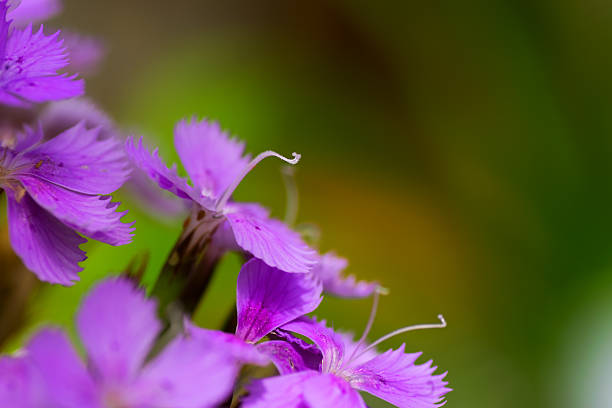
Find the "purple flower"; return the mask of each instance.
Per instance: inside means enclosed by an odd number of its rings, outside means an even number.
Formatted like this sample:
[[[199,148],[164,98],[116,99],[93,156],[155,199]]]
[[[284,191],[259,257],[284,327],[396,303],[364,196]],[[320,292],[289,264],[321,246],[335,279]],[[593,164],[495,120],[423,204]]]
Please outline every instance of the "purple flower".
[[[34,103],[38,103],[75,97],[84,94],[84,82],[73,77],[57,72],[68,65],[68,59],[66,51],[59,37],[59,31],[50,36],[44,36],[42,26],[34,34],[31,24],[22,29],[12,27],[7,18],[8,5],[6,0],[1,0],[0,5],[0,103],[7,105],[21,107],[29,107]]]
[[[136,164],[163,188],[192,203],[192,222],[185,233],[199,239],[207,234],[212,234],[216,245],[221,245],[226,249],[241,249],[262,260],[269,265],[286,272],[307,273],[316,262],[316,252],[309,248],[297,233],[291,230],[278,220],[270,219],[267,210],[257,204],[249,203],[237,203],[230,200],[232,194],[243,178],[265,157],[277,157],[292,164],[298,163],[299,155],[295,154],[291,160],[271,151],[262,153],[252,160],[248,156],[243,156],[244,144],[229,137],[216,123],[194,121],[180,121],[175,128],[175,146],[183,164],[194,186],[178,176],[175,165],[169,169],[161,162],[156,149],[151,155],[142,145],[142,137],[137,144],[132,138],[128,139],[126,146],[128,154]]]
[[[12,358],[0,357],[0,406],[4,407],[31,408],[44,406],[44,397],[40,385],[40,376],[36,369],[23,358]]]
[[[70,57],[69,66],[72,71],[78,72],[82,75],[91,75],[96,71],[100,62],[105,54],[105,47],[103,43],[100,39],[64,30],[62,36],[64,40],[64,45],[69,51]],[[44,21],[60,13],[62,6],[60,0],[9,0],[9,17],[15,27],[22,28],[32,24]]]
[[[8,221],[11,245],[26,266],[42,280],[67,285],[78,279],[77,273],[83,269],[77,264],[86,258],[79,245],[87,241],[80,234],[113,245],[124,245],[131,241],[133,229],[130,224],[125,224],[120,221],[125,212],[115,212],[119,203],[113,203],[108,195],[120,187],[129,175],[129,168],[120,144],[113,138],[99,140],[100,128],[89,129],[81,123],[48,140],[44,140],[42,131],[27,128],[12,141],[11,146],[0,147],[0,189],[4,190],[8,201]]]
[[[401,408],[432,408],[444,405],[443,396],[450,390],[443,379],[447,373],[434,375],[436,368],[431,366],[431,361],[420,365],[414,364],[421,353],[405,354],[405,344],[396,350],[389,350],[380,354],[375,351],[376,346],[394,335],[416,329],[445,327],[445,323],[441,316],[442,324],[413,326],[398,330],[366,346],[364,341],[373,321],[374,311],[363,335],[356,343],[350,335],[338,333],[326,327],[324,323],[302,317],[281,327],[278,333],[286,341],[270,356],[282,375],[253,382],[250,387],[250,394],[244,401],[244,408],[269,408],[328,407],[367,407],[358,391],[365,391]],[[313,346],[290,334],[290,332],[299,334],[312,340],[321,354],[313,352]]]
[[[173,340],[157,355],[150,360],[148,356],[161,328],[155,314],[156,302],[149,300],[126,279],[110,278],[97,285],[85,299],[77,316],[77,329],[87,355],[87,365],[82,362],[64,333],[56,329],[43,329],[30,341],[20,356],[0,358],[0,405],[27,408],[50,407],[75,408],[124,407],[154,407],[203,408],[216,406],[231,393],[239,367],[229,348],[202,338],[180,335]]]
[[[381,290],[380,286],[375,282],[356,281],[355,275],[343,276],[343,271],[348,266],[348,262],[345,258],[337,257],[334,253],[330,252],[320,256],[319,261],[316,266],[312,269],[312,273],[320,279],[323,285],[324,291],[329,294],[347,298],[359,298],[371,296],[377,290]]]
[[[106,53],[106,48],[103,41],[99,38],[81,34],[70,31],[64,31],[63,35],[66,47],[69,51],[70,55],[70,69],[86,76],[92,75],[96,73],[100,64]]]
[[[235,335],[199,328],[188,324],[188,333],[193,336],[207,338],[211,341],[219,342],[232,345],[235,357],[242,361],[257,361],[262,364],[266,363],[277,354],[277,343],[286,343],[282,341],[268,341],[256,344],[275,329],[302,316],[315,310],[322,300],[321,294],[322,290],[321,283],[310,274],[296,274],[284,272],[269,266],[257,258],[253,258],[243,265],[239,274],[237,284],[237,326]]]
[[[78,98],[56,102],[52,102],[45,107],[38,116],[46,138],[52,138],[82,121],[87,128],[99,128],[99,139],[103,140],[108,138],[123,139],[123,135],[111,118],[90,100],[86,98]],[[184,201],[160,189],[142,171],[131,172],[130,177],[123,186],[141,205],[143,209],[156,217],[162,216],[169,218],[183,216],[187,211]]]
[[[9,15],[16,27],[24,27],[31,23],[41,22],[50,18],[56,15],[61,11],[62,7],[60,0],[7,0],[9,7]]]
[[[120,133],[111,117],[99,108],[96,104],[86,97],[71,99],[48,103],[40,112],[37,117],[42,127],[45,139],[50,139],[81,122],[88,128],[99,128],[98,139],[120,138]]]

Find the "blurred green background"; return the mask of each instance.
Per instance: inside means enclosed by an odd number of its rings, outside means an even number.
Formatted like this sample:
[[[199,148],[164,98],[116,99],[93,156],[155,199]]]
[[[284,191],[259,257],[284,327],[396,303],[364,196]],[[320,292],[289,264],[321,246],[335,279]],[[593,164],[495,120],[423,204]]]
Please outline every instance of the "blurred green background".
[[[612,407],[612,192],[612,6],[606,1],[521,0],[407,1],[318,0],[305,2],[177,0],[173,1],[65,0],[65,12],[51,24],[101,36],[110,50],[97,76],[87,80],[88,93],[126,129],[158,141],[163,158],[177,160],[171,142],[173,123],[193,114],[219,120],[223,127],[246,141],[250,153],[270,148],[284,153],[299,152],[304,156],[297,170],[300,199],[299,221],[315,222],[322,230],[321,250],[333,249],[351,260],[350,272],[365,279],[376,279],[391,290],[382,300],[371,339],[405,325],[432,322],[443,312],[449,328],[405,334],[386,343],[390,348],[406,341],[408,350],[421,350],[445,371],[454,391],[447,396],[449,408],[549,407]],[[133,245],[117,248],[91,243],[81,283],[71,288],[40,288],[29,309],[30,328],[13,340],[13,348],[40,322],[49,321],[69,326],[81,295],[100,277],[120,270],[136,255],[151,251],[148,280],[152,280],[178,234],[181,222],[148,215],[126,196],[125,204],[138,229]],[[249,175],[236,194],[239,199],[263,202],[280,218],[284,211],[284,192],[278,163],[270,160]],[[196,318],[210,327],[221,324],[232,305],[239,260],[228,256]],[[328,298],[316,313],[339,327],[361,332],[367,319],[371,301]],[[373,408],[389,406],[379,401],[367,400]]]

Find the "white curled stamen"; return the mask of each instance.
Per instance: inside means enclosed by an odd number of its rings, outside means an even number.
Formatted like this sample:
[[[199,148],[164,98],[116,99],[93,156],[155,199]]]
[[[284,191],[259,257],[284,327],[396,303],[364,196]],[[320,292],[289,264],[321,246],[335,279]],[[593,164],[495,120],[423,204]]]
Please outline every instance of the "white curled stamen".
[[[254,158],[243,170],[226,189],[217,201],[215,205],[215,211],[219,212],[224,208],[232,194],[244,178],[259,162],[268,157],[276,157],[290,164],[294,165],[298,163],[301,157],[301,155],[297,153],[292,153],[293,158],[290,159],[273,151],[264,151]]]
[[[447,323],[443,316],[444,315],[439,314],[438,317],[441,323],[428,324],[424,324],[405,327],[394,331],[380,338],[372,343],[365,349],[360,353],[360,355],[374,348],[381,343],[391,338],[404,333],[417,330],[432,329],[443,328],[447,327]]]

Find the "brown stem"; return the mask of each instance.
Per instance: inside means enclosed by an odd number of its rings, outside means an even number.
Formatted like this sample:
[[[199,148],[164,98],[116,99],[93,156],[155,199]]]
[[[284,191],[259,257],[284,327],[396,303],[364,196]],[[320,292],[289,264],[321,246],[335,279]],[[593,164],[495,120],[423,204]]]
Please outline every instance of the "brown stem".
[[[29,302],[39,287],[40,283],[33,274],[24,267],[19,259],[13,252],[8,239],[8,228],[4,227],[0,227],[0,265],[2,265],[2,273],[0,273],[0,347],[16,333],[22,328],[27,318],[27,307]]]
[[[237,309],[235,304],[234,302],[234,306],[226,318],[222,328],[223,331],[229,333],[235,333],[237,326]]]
[[[182,311],[186,316],[191,316],[199,303],[210,282],[217,264],[222,254],[222,250],[212,241],[212,237],[223,220],[198,208],[185,221],[183,231],[170,253],[152,290],[152,295],[159,299],[159,307],[160,313],[164,319],[168,318],[168,309],[171,304],[173,309]]]

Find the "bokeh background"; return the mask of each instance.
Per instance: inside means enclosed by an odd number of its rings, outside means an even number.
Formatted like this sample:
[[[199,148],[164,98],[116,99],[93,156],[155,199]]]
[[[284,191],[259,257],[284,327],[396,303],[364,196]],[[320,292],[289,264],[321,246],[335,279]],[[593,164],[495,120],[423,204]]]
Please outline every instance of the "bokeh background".
[[[350,272],[365,279],[378,280],[391,291],[381,302],[371,340],[401,326],[435,321],[442,312],[450,325],[445,329],[410,333],[388,341],[389,348],[406,341],[408,350],[421,350],[445,371],[454,391],[447,396],[449,408],[556,407],[612,407],[612,75],[612,8],[607,1],[518,0],[410,1],[314,0],[306,2],[267,1],[139,0],[65,0],[64,14],[49,23],[103,37],[110,51],[96,76],[87,80],[88,93],[127,131],[146,135],[168,160],[177,160],[171,141],[173,124],[191,114],[218,120],[225,129],[246,140],[249,152],[271,148],[287,154],[296,150],[304,156],[295,173],[300,195],[299,222],[313,222],[321,228],[320,250],[334,250],[350,259]],[[98,278],[121,270],[136,256],[150,255],[146,280],[151,283],[179,232],[181,220],[148,213],[127,194],[122,194],[130,219],[137,220],[135,244],[118,249],[91,243],[81,283],[71,288],[40,286],[27,304],[27,326],[4,347],[16,349],[34,328],[46,321],[69,327],[81,296]],[[227,256],[195,318],[200,324],[218,327],[232,308],[239,259]],[[286,199],[278,163],[270,159],[250,175],[237,192],[238,199],[260,201],[282,218]],[[317,313],[338,327],[361,332],[369,314],[370,301],[327,298]],[[371,407],[389,406],[370,398]]]

